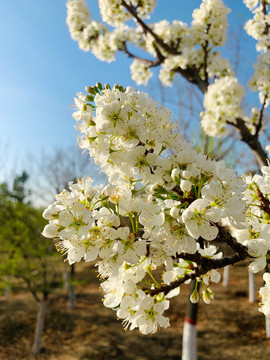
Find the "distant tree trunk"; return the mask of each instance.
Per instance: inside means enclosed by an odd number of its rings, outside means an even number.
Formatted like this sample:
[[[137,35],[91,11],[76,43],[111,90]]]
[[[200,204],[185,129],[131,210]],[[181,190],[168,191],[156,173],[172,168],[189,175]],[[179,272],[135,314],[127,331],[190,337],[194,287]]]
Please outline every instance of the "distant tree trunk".
[[[197,321],[198,303],[191,303],[189,298],[187,304],[186,316],[184,322],[183,334],[182,347],[182,360],[197,360],[197,334],[196,325]],[[190,285],[190,294],[192,294],[195,288],[196,284],[196,280],[193,280]],[[197,288],[197,290],[199,286],[199,282]]]
[[[249,271],[249,301],[250,303],[254,303],[255,301],[255,280],[254,273],[253,273]]]
[[[5,293],[5,297],[8,301],[10,298],[10,293],[11,293],[10,289],[11,275],[8,275],[8,282],[5,288],[5,292],[4,295]]]
[[[265,317],[266,325],[266,337],[269,338],[270,338],[270,317]]]
[[[68,283],[69,287],[68,288],[68,294],[69,306],[71,309],[75,309],[76,305],[76,296],[74,288],[74,282],[75,268],[75,264],[72,264],[71,266],[69,282]]]
[[[224,267],[223,274],[223,280],[222,285],[225,287],[227,287],[229,282],[229,265],[228,265]]]
[[[64,267],[62,277],[63,275],[63,279],[64,287],[68,292],[69,284],[69,276],[67,268],[67,264],[68,263],[64,262]]]
[[[39,308],[37,316],[36,325],[35,331],[34,340],[33,352],[35,355],[39,353],[40,351],[41,336],[43,331],[45,319],[46,306],[47,300],[47,295],[44,295],[42,299],[40,300],[39,304]]]
[[[198,305],[198,301],[197,303],[193,303],[188,299],[186,312],[186,316],[184,322],[183,334],[182,345],[182,360],[197,360],[197,331],[196,327],[197,321]],[[192,294],[196,287],[196,279],[190,282],[190,295]],[[204,242],[203,238],[199,237],[198,242],[201,249],[204,249]],[[198,292],[200,284],[198,281],[197,286]]]
[[[74,288],[74,283],[73,285],[74,280],[75,270],[75,264],[72,264],[70,268],[70,274],[68,271],[66,263],[64,265],[63,276],[64,286],[67,291],[68,295],[68,306],[70,309],[74,309],[76,306],[76,296]]]

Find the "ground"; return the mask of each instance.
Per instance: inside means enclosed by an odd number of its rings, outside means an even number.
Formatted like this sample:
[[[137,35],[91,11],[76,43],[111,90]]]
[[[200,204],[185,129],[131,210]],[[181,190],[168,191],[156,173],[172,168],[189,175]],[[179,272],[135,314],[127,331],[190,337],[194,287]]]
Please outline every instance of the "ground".
[[[181,293],[177,298],[172,299],[170,308],[167,312],[171,325],[168,329],[162,330],[151,336],[143,336],[137,330],[129,331],[124,331],[121,321],[117,320],[114,311],[104,307],[101,302],[102,296],[94,267],[81,262],[76,268],[76,277],[79,283],[76,287],[77,296],[76,309],[72,310],[68,309],[67,296],[64,289],[58,289],[51,296],[47,308],[45,329],[42,338],[41,354],[37,356],[31,355],[37,305],[30,295],[21,291],[15,294],[8,300],[0,296],[0,360],[109,360],[113,359],[122,360],[181,360],[182,336],[183,323],[188,295],[188,285],[181,287]],[[248,301],[248,279],[247,264],[230,267],[229,287],[223,287],[221,283],[211,287],[216,295],[212,304],[207,305],[200,301],[199,306],[198,335],[198,360],[270,360],[270,340],[266,338],[264,317],[258,310],[259,295],[256,303],[251,305]],[[263,284],[261,274],[256,274],[256,285],[257,291]]]

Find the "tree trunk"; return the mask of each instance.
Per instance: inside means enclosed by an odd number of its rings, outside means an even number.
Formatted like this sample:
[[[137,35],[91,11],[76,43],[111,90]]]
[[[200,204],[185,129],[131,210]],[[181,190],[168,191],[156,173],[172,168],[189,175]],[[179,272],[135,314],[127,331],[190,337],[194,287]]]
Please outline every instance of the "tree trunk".
[[[74,289],[74,287],[71,283],[68,290],[68,294],[69,306],[71,309],[75,309],[76,305],[76,295]]]
[[[67,268],[67,264],[68,263],[64,262],[64,267],[62,277],[63,275],[63,279],[64,287],[68,292],[69,284],[69,274]]]
[[[270,317],[265,317],[266,325],[266,337],[269,338],[270,338]]]
[[[192,303],[189,298],[187,303],[186,316],[184,322],[183,334],[182,347],[182,360],[197,360],[197,331],[196,327],[197,319],[198,307],[198,303]],[[190,286],[190,296],[196,288],[196,279],[191,281]],[[204,241],[200,236],[198,240],[201,249],[204,249]],[[197,291],[199,291],[200,283],[199,281],[197,284]]]
[[[184,323],[183,333],[182,350],[182,360],[197,360],[197,332],[196,327],[198,307],[198,303],[191,303],[189,299],[188,299],[186,315]],[[190,285],[190,295],[194,291],[196,284],[196,280],[193,280]],[[199,288],[199,282],[197,288]]]
[[[66,263],[65,263],[63,272],[63,276],[64,286],[67,291],[68,295],[68,306],[70,309],[74,309],[76,306],[76,296],[73,283],[74,279],[75,269],[74,264],[72,264],[70,270],[70,274],[67,269]]]
[[[255,301],[255,280],[254,273],[253,273],[249,271],[249,301],[250,303],[254,303]]]
[[[41,300],[39,304],[39,308],[37,316],[35,332],[34,339],[33,352],[35,355],[39,353],[40,351],[41,336],[43,331],[45,319],[46,306],[46,302],[47,300],[45,295],[42,300]]]
[[[228,265],[224,267],[223,274],[223,280],[222,285],[225,287],[227,287],[229,282],[229,265]]]
[[[75,264],[72,264],[71,267],[70,271],[70,275],[68,278],[68,298],[69,308],[71,309],[75,309],[76,305],[76,294],[74,288],[74,282],[75,268]]]
[[[8,282],[5,288],[5,292],[4,295],[5,293],[5,297],[8,301],[10,298],[10,292],[11,294],[10,285],[11,277],[12,276],[8,275]]]

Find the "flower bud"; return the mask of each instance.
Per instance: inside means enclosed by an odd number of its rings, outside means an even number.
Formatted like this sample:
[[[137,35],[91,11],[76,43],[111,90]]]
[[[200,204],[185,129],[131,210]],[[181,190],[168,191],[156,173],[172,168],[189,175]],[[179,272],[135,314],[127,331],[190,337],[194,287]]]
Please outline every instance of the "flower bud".
[[[171,177],[174,182],[179,182],[180,175],[181,173],[180,174],[180,169],[178,168],[174,168],[171,173]]]
[[[196,288],[190,296],[190,299],[191,303],[197,303],[199,299],[199,294],[197,289]]]
[[[95,88],[93,87],[86,86],[85,89],[88,93],[92,95],[96,95],[97,92]]]
[[[192,188],[192,183],[188,180],[181,180],[180,187],[182,191],[190,192],[190,191]]]
[[[102,84],[99,82],[98,83],[97,81],[96,86],[99,90],[102,90]]]
[[[191,177],[192,173],[190,171],[184,170],[182,173],[182,177],[185,179],[189,180]]]
[[[90,95],[87,95],[85,98],[87,101],[92,102],[94,101],[94,96]]]

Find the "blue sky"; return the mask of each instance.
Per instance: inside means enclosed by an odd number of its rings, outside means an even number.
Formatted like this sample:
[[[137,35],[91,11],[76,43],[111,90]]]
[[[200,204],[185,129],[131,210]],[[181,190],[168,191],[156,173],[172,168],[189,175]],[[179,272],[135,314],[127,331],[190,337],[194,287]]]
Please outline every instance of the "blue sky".
[[[0,42],[1,46],[0,69],[0,151],[7,147],[5,154],[6,163],[0,172],[0,180],[5,179],[11,168],[18,172],[25,167],[31,155],[39,156],[40,153],[58,147],[65,147],[71,144],[76,144],[71,107],[74,95],[79,91],[84,91],[85,86],[94,84],[99,81],[103,83],[130,85],[136,86],[130,78],[129,69],[130,60],[123,55],[118,55],[116,61],[109,64],[98,60],[91,54],[81,51],[76,43],[70,37],[66,23],[66,13],[65,0],[15,0],[0,2],[1,21],[0,26]],[[158,6],[151,21],[166,19],[171,20],[175,18],[190,23],[193,8],[199,6],[200,0],[185,1],[181,0],[158,0]],[[228,0],[224,2],[233,10],[229,18],[230,24],[236,24],[242,22],[250,16],[248,9],[244,6],[241,0]],[[97,0],[88,0],[93,18],[98,18]],[[252,40],[249,44],[253,45]]]

